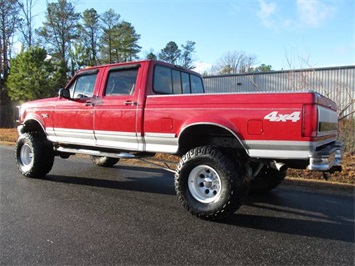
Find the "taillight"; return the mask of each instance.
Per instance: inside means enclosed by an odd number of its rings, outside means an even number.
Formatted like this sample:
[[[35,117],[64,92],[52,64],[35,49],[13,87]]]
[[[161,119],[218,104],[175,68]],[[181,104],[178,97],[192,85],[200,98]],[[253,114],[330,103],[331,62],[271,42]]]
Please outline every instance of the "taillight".
[[[302,131],[302,136],[305,137],[316,137],[317,135],[318,115],[318,110],[317,105],[311,104],[305,104],[304,106],[303,104]]]

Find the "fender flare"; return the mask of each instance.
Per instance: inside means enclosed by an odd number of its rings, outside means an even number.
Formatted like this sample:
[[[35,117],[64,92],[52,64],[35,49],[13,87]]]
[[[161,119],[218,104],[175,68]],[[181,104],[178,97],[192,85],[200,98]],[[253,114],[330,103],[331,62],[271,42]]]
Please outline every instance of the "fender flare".
[[[185,131],[189,128],[200,125],[208,125],[218,127],[223,129],[227,131],[232,135],[233,135],[238,142],[245,151],[249,154],[248,150],[245,146],[241,139],[238,135],[238,130],[234,124],[228,120],[225,119],[221,117],[211,116],[207,118],[205,117],[207,116],[195,117],[191,119],[186,121],[182,126],[180,132],[179,130],[178,139],[178,143],[180,143],[180,138]]]
[[[26,126],[31,128],[32,124],[33,123],[34,123],[39,126],[40,126],[42,132],[47,136],[47,134],[46,130],[44,126],[44,122],[41,116],[40,116],[36,114],[28,114],[30,115],[26,116],[25,120],[23,121],[21,129],[19,129],[19,132],[22,133],[28,132],[32,130],[26,130]]]

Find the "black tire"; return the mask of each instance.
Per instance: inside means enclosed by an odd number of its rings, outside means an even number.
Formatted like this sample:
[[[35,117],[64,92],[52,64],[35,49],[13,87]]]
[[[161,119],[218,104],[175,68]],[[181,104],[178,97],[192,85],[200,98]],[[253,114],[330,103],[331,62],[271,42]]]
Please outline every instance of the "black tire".
[[[54,153],[52,144],[50,143],[42,133],[36,132],[31,132],[20,135],[17,141],[15,152],[17,166],[19,170],[24,176],[32,178],[41,178],[45,176],[52,169],[54,161]]]
[[[102,156],[92,156],[94,155],[90,156],[91,159],[94,164],[101,167],[111,167],[116,164],[119,160],[119,158],[114,158]]]
[[[286,176],[287,172],[287,170],[283,171],[279,171],[275,169],[270,167],[264,166],[256,177],[250,181],[250,191],[252,192],[261,193],[265,193],[270,191],[278,186],[282,183]]]
[[[183,156],[178,165],[175,177],[175,189],[179,199],[187,210],[194,215],[200,218],[208,220],[216,220],[224,218],[234,213],[242,204],[248,193],[248,183],[241,173],[241,170],[238,164],[234,162],[217,148],[209,146],[203,146],[191,150]]]

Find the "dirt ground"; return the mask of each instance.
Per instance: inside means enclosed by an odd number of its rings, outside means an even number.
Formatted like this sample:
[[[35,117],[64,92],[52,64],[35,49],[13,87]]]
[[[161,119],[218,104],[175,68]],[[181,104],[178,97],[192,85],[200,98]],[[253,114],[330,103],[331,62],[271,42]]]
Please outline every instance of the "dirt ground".
[[[334,182],[351,184],[355,184],[355,154],[347,153],[343,155],[342,169],[343,167],[342,172],[338,172],[331,174],[329,174],[329,181]],[[290,177],[306,179],[322,180],[324,179],[323,174],[324,173],[318,172],[314,172],[307,170],[301,170],[289,169],[288,172],[288,176]]]
[[[339,172],[334,173],[329,175],[329,180],[330,182],[346,184],[350,184],[355,185],[355,153],[345,153],[343,159],[343,164],[342,162],[343,171],[339,173]],[[307,180],[324,180],[322,173],[318,172],[314,172],[306,170],[300,170],[288,169],[288,178]],[[5,145],[14,145],[18,136],[16,129],[0,129],[0,144]],[[176,161],[176,157],[174,156],[165,155],[161,154],[157,154],[156,157],[158,159],[172,161]]]

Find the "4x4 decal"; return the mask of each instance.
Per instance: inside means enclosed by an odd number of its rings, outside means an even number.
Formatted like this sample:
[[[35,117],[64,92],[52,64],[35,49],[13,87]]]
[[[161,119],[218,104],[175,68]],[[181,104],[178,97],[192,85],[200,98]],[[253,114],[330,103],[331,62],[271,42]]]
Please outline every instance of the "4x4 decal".
[[[296,122],[301,119],[300,115],[300,113],[299,111],[291,113],[292,114],[281,114],[277,112],[279,111],[273,111],[265,116],[264,118],[265,120],[269,120],[271,122],[285,122],[289,121]]]

